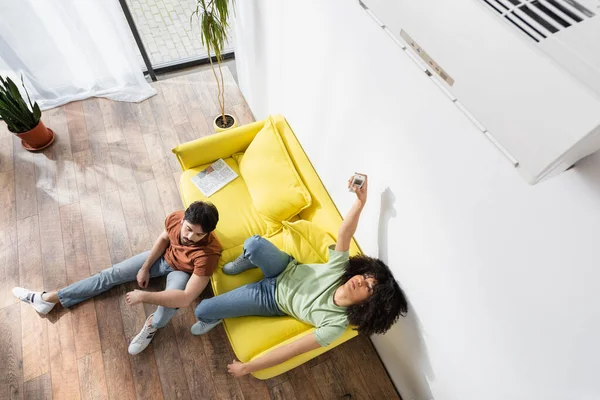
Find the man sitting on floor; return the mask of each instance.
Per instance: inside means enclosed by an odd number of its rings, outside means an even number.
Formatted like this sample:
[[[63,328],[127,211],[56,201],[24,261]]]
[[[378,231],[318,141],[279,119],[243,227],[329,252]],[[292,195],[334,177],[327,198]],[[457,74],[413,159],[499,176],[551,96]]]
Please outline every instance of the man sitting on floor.
[[[213,233],[219,218],[218,211],[213,204],[198,201],[191,204],[185,212],[179,211],[170,214],[165,220],[165,229],[153,246],[151,250],[134,256],[95,275],[53,292],[35,292],[24,288],[14,287],[12,293],[21,300],[33,306],[38,313],[47,314],[59,302],[67,308],[104,292],[119,284],[136,280],[141,288],[146,288],[150,278],[166,276],[166,291],[150,293],[153,297],[153,303],[159,306],[153,314],[149,316],[141,331],[130,343],[128,350],[131,355],[138,354],[148,346],[158,328],[165,326],[176,313],[178,308],[187,306],[200,295],[217,265],[221,252],[221,244]]]
[[[354,188],[357,199],[340,227],[335,249],[330,248],[328,262],[324,264],[303,265],[275,247],[271,242],[257,235],[245,240],[243,253],[239,258],[223,267],[223,272],[227,274],[237,274],[251,268],[260,267],[265,277],[261,281],[249,284],[212,298],[203,300],[196,308],[195,313],[198,322],[190,329],[194,335],[202,335],[221,323],[222,319],[249,315],[268,316],[289,315],[317,327],[314,333],[280,347],[249,363],[234,362],[228,366],[229,372],[236,377],[274,366],[302,353],[324,346],[328,346],[345,331],[349,324],[355,326],[359,333],[367,335],[386,332],[399,317],[407,312],[407,300],[388,267],[380,260],[361,255],[349,257],[350,244],[367,198],[367,184],[366,176],[362,188]],[[133,304],[140,302],[153,303],[152,293],[137,291],[128,293],[128,303]]]

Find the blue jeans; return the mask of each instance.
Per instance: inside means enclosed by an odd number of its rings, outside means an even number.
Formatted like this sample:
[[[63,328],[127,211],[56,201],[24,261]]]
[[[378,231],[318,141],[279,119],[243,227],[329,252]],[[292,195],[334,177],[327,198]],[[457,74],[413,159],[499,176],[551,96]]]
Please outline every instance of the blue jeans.
[[[137,280],[137,274],[148,257],[151,251],[147,251],[134,256],[100,272],[90,277],[74,283],[58,291],[58,296],[62,305],[67,308],[93,297],[110,289],[120,284]],[[191,275],[182,271],[177,271],[167,264],[162,255],[152,266],[150,270],[150,278],[167,275],[166,289],[176,289],[183,290]],[[166,308],[159,305],[154,314],[152,322],[152,327],[159,328],[165,326],[176,313],[177,309]]]
[[[261,281],[245,285],[224,294],[203,300],[196,308],[195,315],[198,320],[209,323],[228,318],[253,315],[258,316],[275,316],[286,315],[279,308],[275,300],[275,290],[277,277],[294,259],[286,253],[279,250],[269,241],[255,234],[244,242],[243,256],[253,264],[259,267],[265,276]]]

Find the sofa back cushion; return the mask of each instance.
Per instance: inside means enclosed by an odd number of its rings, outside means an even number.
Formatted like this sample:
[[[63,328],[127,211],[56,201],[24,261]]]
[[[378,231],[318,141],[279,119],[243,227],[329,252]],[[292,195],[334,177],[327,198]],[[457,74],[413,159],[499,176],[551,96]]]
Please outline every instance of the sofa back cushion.
[[[303,264],[313,264],[326,263],[328,260],[328,247],[336,242],[330,235],[317,225],[309,221],[303,220],[299,220],[295,222],[283,222],[283,250],[299,262]]]
[[[286,221],[298,214],[302,210],[310,206],[312,200],[310,193],[299,176],[273,121],[269,118],[267,119],[263,128],[252,141],[243,155],[237,155],[241,175],[245,181],[257,212],[262,216],[267,224],[269,235],[281,230],[281,222]]]

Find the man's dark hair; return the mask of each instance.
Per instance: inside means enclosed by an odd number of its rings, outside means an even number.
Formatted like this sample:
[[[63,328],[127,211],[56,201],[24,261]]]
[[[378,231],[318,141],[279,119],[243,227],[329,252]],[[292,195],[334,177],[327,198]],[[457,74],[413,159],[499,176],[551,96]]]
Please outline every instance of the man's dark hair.
[[[215,229],[219,219],[218,209],[211,203],[199,201],[196,201],[189,205],[185,212],[184,217],[185,220],[194,225],[200,225],[205,233],[210,233]]]
[[[362,255],[351,256],[343,274],[338,283],[343,284],[356,275],[370,275],[377,281],[371,296],[361,303],[347,307],[346,313],[349,322],[361,334],[368,335],[385,333],[398,319],[400,315],[405,316],[408,310],[408,305],[404,293],[394,278],[391,271],[387,265],[378,259]]]

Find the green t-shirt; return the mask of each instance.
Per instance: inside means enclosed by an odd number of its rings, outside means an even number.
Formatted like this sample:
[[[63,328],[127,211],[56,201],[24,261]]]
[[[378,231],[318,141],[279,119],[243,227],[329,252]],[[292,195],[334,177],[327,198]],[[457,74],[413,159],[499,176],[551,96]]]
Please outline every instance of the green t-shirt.
[[[336,283],[342,275],[349,259],[349,252],[335,251],[332,245],[329,249],[329,261],[325,264],[298,264],[294,261],[290,263],[282,273],[277,277],[275,299],[281,311],[300,320],[311,324],[316,327],[314,334],[318,343],[322,346],[328,346],[347,329],[348,323],[344,308],[334,304],[334,292],[340,286]]]

